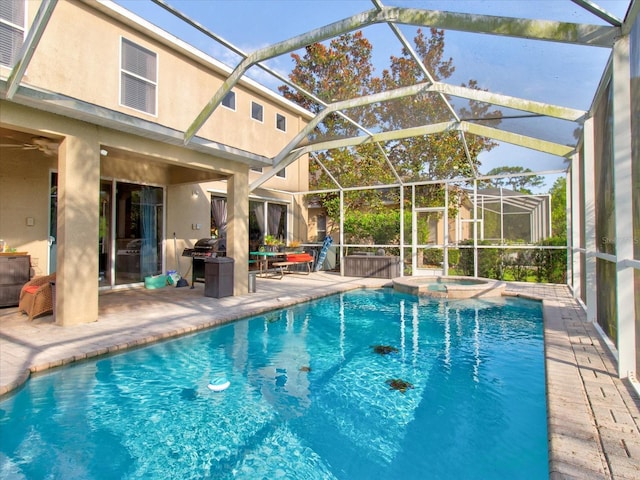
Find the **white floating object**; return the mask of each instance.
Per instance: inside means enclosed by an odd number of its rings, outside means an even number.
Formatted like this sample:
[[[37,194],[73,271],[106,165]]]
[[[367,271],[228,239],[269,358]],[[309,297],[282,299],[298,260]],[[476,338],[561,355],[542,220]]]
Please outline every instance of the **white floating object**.
[[[230,386],[230,381],[225,377],[217,377],[213,379],[212,379],[208,386],[209,389],[217,392],[222,391],[226,389]]]

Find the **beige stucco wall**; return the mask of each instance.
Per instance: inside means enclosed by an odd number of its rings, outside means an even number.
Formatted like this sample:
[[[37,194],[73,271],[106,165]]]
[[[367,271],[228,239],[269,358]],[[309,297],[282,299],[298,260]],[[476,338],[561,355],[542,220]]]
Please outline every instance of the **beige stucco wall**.
[[[149,25],[131,24],[131,15],[121,16],[95,1],[59,1],[21,81],[22,86],[70,97],[57,103],[69,108],[69,117],[46,112],[49,105],[42,101],[37,109],[0,99],[0,127],[37,136],[45,136],[60,143],[58,156],[48,157],[37,151],[3,150],[0,160],[0,237],[19,250],[26,250],[32,255],[33,275],[48,274],[49,194],[50,171],[57,171],[59,176],[58,235],[57,271],[62,284],[58,292],[57,322],[64,325],[97,320],[99,180],[108,179],[162,187],[165,195],[164,269],[188,270],[190,259],[180,255],[184,248],[209,235],[210,211],[209,185],[224,179],[230,204],[230,229],[226,252],[236,259],[234,294],[247,293],[248,208],[249,186],[260,174],[249,171],[249,165],[153,139],[151,135],[136,135],[131,127],[120,131],[95,124],[85,115],[93,113],[91,104],[108,110],[98,112],[112,122],[122,113],[132,126],[137,118],[181,132],[187,128],[222,83],[228,72],[212,59]],[[236,111],[219,107],[199,132],[198,136],[248,153],[271,157],[279,153],[311,117],[305,112],[250,81],[243,80],[236,87]],[[120,105],[120,49],[123,37],[156,53],[158,64],[158,107],[155,116]],[[287,166],[285,178],[273,177],[252,195],[286,199],[290,206],[291,238],[305,241],[307,216],[304,207],[285,193],[271,191],[308,191],[308,157]],[[264,106],[264,122],[251,120],[250,105],[252,100]],[[276,129],[276,113],[286,116],[286,133]],[[28,16],[32,22],[40,1],[28,2]],[[73,119],[74,108],[84,108],[83,120]],[[0,76],[6,79],[10,71],[2,66]],[[33,226],[27,226],[26,218],[33,219]],[[174,250],[173,233],[177,238]]]
[[[167,269],[176,270],[184,276],[187,272],[191,264],[190,258],[181,256],[183,249],[194,247],[196,240],[210,236],[210,202],[208,194],[201,185],[172,185],[167,188],[167,203],[169,207],[167,211]],[[175,243],[177,251],[174,247],[173,233],[177,236]],[[178,264],[176,267],[176,250],[178,254]],[[192,194],[195,190],[198,194],[197,198]]]
[[[97,315],[98,178],[106,178],[162,186],[166,191],[165,256],[166,269],[175,269],[174,231],[178,240],[178,252],[209,234],[210,206],[208,195],[200,182],[173,183],[175,179],[183,180],[189,176],[179,172],[178,164],[190,166],[195,179],[207,174],[212,178],[221,176],[238,177],[245,195],[248,187],[247,166],[176,146],[170,146],[157,141],[119,132],[0,100],[0,126],[49,135],[61,139],[58,157],[47,157],[35,150],[3,150],[0,162],[0,237],[19,250],[29,252],[35,262],[33,274],[48,274],[49,176],[52,169],[59,172],[58,244],[58,272],[60,278],[58,321],[66,325],[95,320]],[[228,244],[228,253],[236,258],[237,294],[246,293],[247,283],[246,275],[248,258],[246,230],[235,234],[236,241]],[[236,223],[246,224],[247,218],[236,213]],[[186,257],[180,265],[182,274],[189,267]],[[34,227],[26,227],[26,216],[34,219]],[[193,230],[193,224],[202,224],[202,230]],[[100,155],[99,150],[104,148],[108,153],[106,157]]]
[[[186,130],[224,81],[228,72],[217,71],[214,64],[206,62],[206,58],[197,59],[191,51],[168,46],[146,34],[125,25],[95,9],[93,3],[71,2],[67,1],[58,3],[23,80],[25,84],[54,91],[123,113],[136,116],[181,131]],[[219,106],[197,135],[223,144],[268,157],[274,157],[298,132],[303,121],[299,110],[285,105],[280,98],[269,95],[246,82],[241,82],[233,89],[236,93],[236,111]],[[157,114],[153,115],[120,105],[120,51],[122,37],[157,54]],[[259,122],[251,118],[251,104],[252,100],[264,106],[264,121]],[[276,113],[286,116],[287,132],[276,129]],[[272,184],[283,186],[282,179],[273,179]],[[30,2],[35,9],[36,1]]]
[[[51,157],[46,157],[36,150],[17,150],[12,152],[2,151],[0,163],[0,238],[6,241],[11,248],[28,252],[31,257],[32,269],[32,275],[43,275],[48,273],[48,261],[49,257],[47,240],[49,232],[49,178],[50,170],[56,167],[56,160]],[[27,225],[27,219],[33,219],[33,226]]]
[[[58,244],[56,278],[56,321],[61,324],[72,325],[96,321],[98,309],[98,286],[99,270],[97,258],[97,252],[99,225],[98,214],[99,210],[100,150],[97,130],[92,125],[75,122],[67,123],[68,129],[58,151],[58,186],[57,231]]]

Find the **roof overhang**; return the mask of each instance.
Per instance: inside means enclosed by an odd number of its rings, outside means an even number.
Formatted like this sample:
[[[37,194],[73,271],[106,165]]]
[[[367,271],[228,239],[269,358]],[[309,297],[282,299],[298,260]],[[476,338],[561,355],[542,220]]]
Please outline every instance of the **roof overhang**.
[[[137,135],[164,143],[182,147],[227,160],[244,164],[250,167],[266,167],[272,164],[271,158],[258,155],[220,143],[197,137],[188,145],[184,145],[182,131],[170,128],[129,115],[56,93],[22,85],[18,87],[11,101],[17,104],[108,128],[130,134]],[[5,96],[8,87],[7,81],[0,79],[0,95]]]

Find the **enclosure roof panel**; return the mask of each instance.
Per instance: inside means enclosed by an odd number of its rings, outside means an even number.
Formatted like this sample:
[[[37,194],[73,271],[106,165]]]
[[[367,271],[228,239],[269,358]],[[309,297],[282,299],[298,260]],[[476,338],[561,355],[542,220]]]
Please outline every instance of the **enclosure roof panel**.
[[[200,141],[198,132],[237,82],[252,82],[282,97],[283,85],[304,97],[312,128],[302,126],[295,139],[272,159],[273,168],[250,186],[253,190],[302,155],[315,152],[327,156],[334,150],[376,143],[382,150],[380,157],[393,170],[393,149],[399,150],[408,137],[423,138],[448,133],[459,141],[459,151],[466,157],[474,175],[482,175],[493,167],[514,161],[503,153],[505,144],[535,152],[558,158],[561,165],[574,153],[583,121],[588,118],[609,64],[614,41],[626,32],[637,14],[637,0],[500,0],[466,1],[428,0],[343,0],[339,2],[274,0],[263,2],[244,0],[205,2],[193,0],[100,0],[95,5],[115,12],[121,7],[139,16],[155,35],[162,31],[177,44],[187,45],[220,63],[228,77],[221,87],[207,92],[211,100],[200,107],[200,113],[182,128],[184,142]],[[392,76],[400,58],[412,63],[419,75],[408,84],[389,87],[381,81],[377,86],[380,91],[339,98],[325,98],[290,79],[295,55],[304,56],[309,45],[318,42],[327,48],[342,35],[358,32],[371,44],[372,75],[381,78]],[[7,93],[14,93],[57,1],[47,0],[19,61],[11,72]],[[417,40],[422,34],[428,41],[432,31],[442,31],[444,44],[442,63],[450,60],[449,68],[433,70],[421,60]],[[347,121],[350,133],[336,139],[325,122],[333,115]],[[475,152],[472,141],[480,136],[494,143],[490,151]],[[539,162],[525,159],[522,166],[534,170],[547,168]],[[426,101],[435,108],[428,112],[420,108]],[[347,82],[347,71],[334,80]],[[392,177],[402,180],[402,174],[393,171]]]

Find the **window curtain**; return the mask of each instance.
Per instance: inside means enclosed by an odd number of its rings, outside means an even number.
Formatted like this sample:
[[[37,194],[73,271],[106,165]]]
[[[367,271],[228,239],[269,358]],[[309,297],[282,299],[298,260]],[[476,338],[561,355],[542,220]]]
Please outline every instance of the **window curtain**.
[[[268,232],[272,235],[277,237],[279,232],[278,231],[283,210],[283,206],[275,204],[268,204]]]
[[[211,212],[216,226],[218,230],[218,236],[221,238],[226,238],[227,226],[227,203],[226,199],[222,198],[213,198],[211,205]]]
[[[262,237],[265,233],[264,216],[264,204],[262,203],[256,203],[254,207],[254,212],[256,217],[256,221]]]
[[[157,245],[158,241],[157,234],[157,217],[155,200],[156,196],[153,188],[149,187],[143,187],[140,191],[140,218],[142,238],[140,266],[141,272],[141,280],[150,275],[157,274]]]

